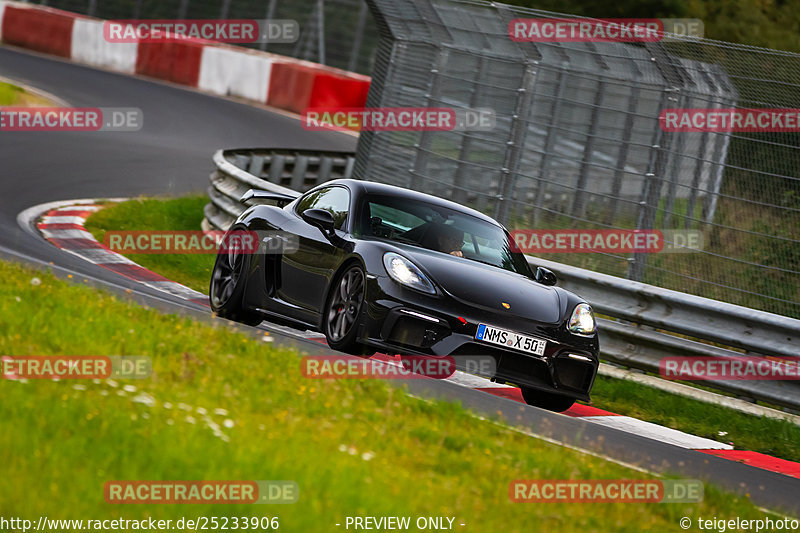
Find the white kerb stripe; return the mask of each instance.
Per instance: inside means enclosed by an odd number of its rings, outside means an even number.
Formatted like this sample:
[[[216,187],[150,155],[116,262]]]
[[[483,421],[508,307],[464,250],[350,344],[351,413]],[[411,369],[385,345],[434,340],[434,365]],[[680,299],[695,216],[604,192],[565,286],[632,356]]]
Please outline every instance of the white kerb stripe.
[[[469,388],[515,388],[505,384],[496,383],[484,378],[468,374],[461,371],[457,371],[451,376],[445,380],[461,386]]]
[[[59,229],[55,230],[49,229],[40,229],[40,231],[45,238],[52,239],[63,239],[78,238],[95,240],[94,236],[88,231],[76,229]]]
[[[205,295],[182,285],[176,282],[168,281],[162,282],[142,282],[147,286],[163,292],[165,292],[183,299],[205,298]]]
[[[104,264],[135,264],[134,262],[119,254],[105,249],[97,248],[90,249],[73,250],[75,254],[92,263],[101,265]]]
[[[40,224],[74,224],[83,225],[86,219],[84,217],[74,216],[46,216],[41,219]]]
[[[644,437],[674,445],[679,447],[691,449],[709,449],[732,450],[733,446],[696,436],[648,422],[625,416],[587,416],[580,419],[586,421],[621,430]]]
[[[103,208],[102,206],[92,205],[70,205],[68,206],[61,207],[56,210],[58,212],[81,211],[97,211]]]

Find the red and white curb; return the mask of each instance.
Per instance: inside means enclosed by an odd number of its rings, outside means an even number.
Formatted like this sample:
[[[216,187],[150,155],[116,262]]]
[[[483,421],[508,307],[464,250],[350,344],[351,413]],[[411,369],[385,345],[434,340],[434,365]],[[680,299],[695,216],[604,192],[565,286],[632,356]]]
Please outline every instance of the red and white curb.
[[[182,299],[208,306],[207,296],[150,271],[99,243],[84,227],[86,219],[104,206],[90,199],[50,204],[38,207],[40,214],[36,226],[43,237],[56,246],[67,252],[147,286]],[[563,414],[589,422],[609,427],[683,448],[690,449],[794,477],[800,478],[800,464],[755,452],[733,449],[732,445],[719,442],[630,417],[620,415],[582,404],[576,404]],[[463,387],[474,389],[525,404],[519,388],[490,382],[486,379],[458,371],[446,380]],[[325,344],[324,335],[306,332],[302,336]],[[37,206],[26,211],[36,213]]]
[[[54,56],[73,62],[128,75],[141,75],[193,88],[218,96],[229,96],[272,107],[286,112],[300,114],[305,108],[324,107],[361,108],[365,105],[371,79],[367,76],[291,57],[199,39],[189,38],[176,41],[110,43],[104,34],[105,21],[58,9],[26,2],[0,0],[0,42]]]
[[[684,448],[698,450],[733,450],[733,446],[683,432],[627,416],[623,416],[590,406],[580,404],[576,404],[563,414],[590,422],[617,429]],[[480,387],[478,390],[524,403],[521,392],[518,388],[510,387],[497,388],[493,383],[491,387]]]
[[[95,239],[91,233],[85,230],[84,223],[89,216],[104,207],[89,201],[76,201],[47,210],[36,223],[37,228],[44,238],[57,247],[89,262],[164,293],[207,306],[208,302],[207,296],[168,279],[149,270],[113,251]]]
[[[563,414],[589,422],[610,427],[662,442],[750,465],[755,467],[790,476],[800,478],[800,463],[790,461],[751,451],[733,449],[733,446],[630,417],[619,415],[587,405],[576,404]],[[519,402],[525,403],[518,388],[489,382],[489,386],[477,386],[472,388]]]

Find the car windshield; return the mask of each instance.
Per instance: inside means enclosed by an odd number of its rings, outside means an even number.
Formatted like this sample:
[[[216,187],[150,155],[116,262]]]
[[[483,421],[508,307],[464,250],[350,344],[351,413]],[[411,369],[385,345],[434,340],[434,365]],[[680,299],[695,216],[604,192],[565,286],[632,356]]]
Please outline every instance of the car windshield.
[[[494,266],[531,277],[531,273],[526,260],[502,227],[473,216],[428,202],[390,196],[367,195],[363,201],[359,222],[355,229],[357,236],[378,238],[419,247]]]

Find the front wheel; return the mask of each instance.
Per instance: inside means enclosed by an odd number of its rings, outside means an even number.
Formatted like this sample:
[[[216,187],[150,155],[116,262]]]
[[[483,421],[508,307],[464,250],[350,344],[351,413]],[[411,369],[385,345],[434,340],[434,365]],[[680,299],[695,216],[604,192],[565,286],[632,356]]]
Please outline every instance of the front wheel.
[[[209,292],[211,308],[220,317],[239,322],[252,326],[258,325],[263,319],[255,313],[243,309],[242,304],[245,286],[245,280],[249,263],[248,256],[236,247],[229,247],[229,250],[222,250],[218,253],[212,273]]]
[[[332,287],[323,312],[323,331],[329,346],[335,350],[358,355],[368,355],[368,348],[357,341],[358,324],[364,303],[366,288],[364,269],[359,265],[352,265],[339,274],[331,286]]]
[[[527,404],[556,412],[562,412],[568,410],[574,403],[576,399],[558,395],[527,387],[521,387],[522,396]]]

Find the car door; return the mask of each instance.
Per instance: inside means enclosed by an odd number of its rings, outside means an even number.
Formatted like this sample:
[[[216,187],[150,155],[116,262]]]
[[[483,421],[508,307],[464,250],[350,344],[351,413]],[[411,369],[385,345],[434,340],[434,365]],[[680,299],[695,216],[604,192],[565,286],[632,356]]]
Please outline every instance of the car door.
[[[298,236],[298,247],[296,252],[282,255],[280,265],[281,281],[278,297],[295,309],[298,318],[315,321],[325,302],[326,288],[333,273],[340,263],[345,253],[341,247],[334,245],[331,241],[320,229],[305,222],[301,216],[306,209],[324,209],[333,214],[337,236],[341,237],[348,217],[350,202],[350,191],[343,186],[332,186],[309,192],[298,201],[293,218],[284,229]]]

